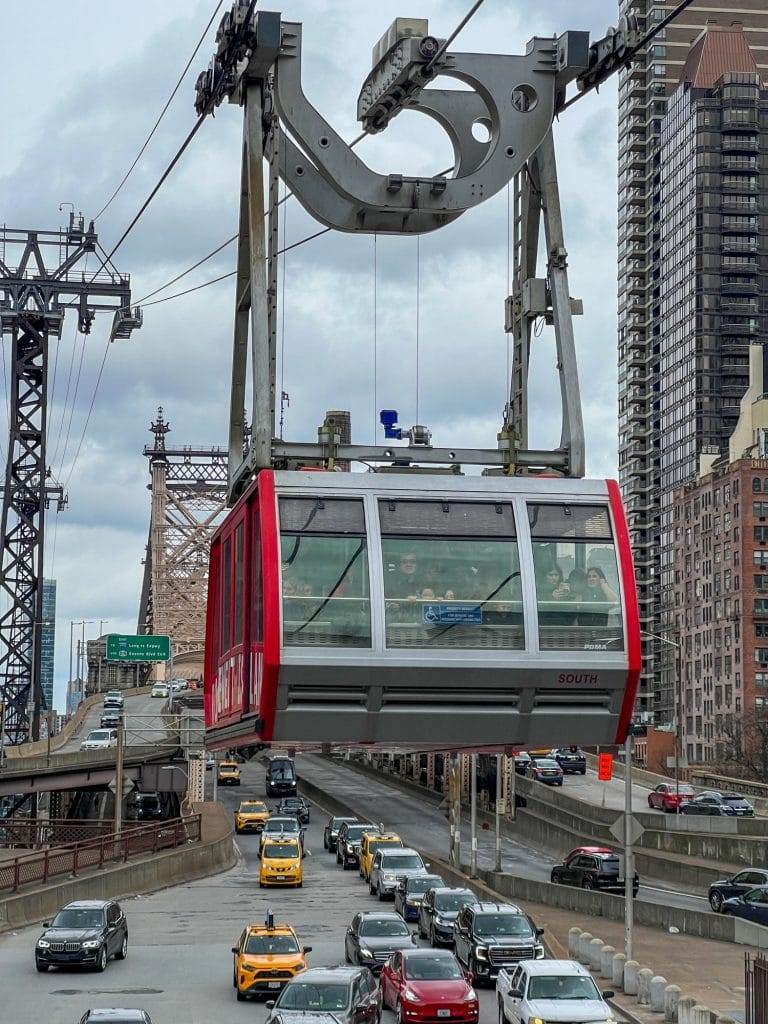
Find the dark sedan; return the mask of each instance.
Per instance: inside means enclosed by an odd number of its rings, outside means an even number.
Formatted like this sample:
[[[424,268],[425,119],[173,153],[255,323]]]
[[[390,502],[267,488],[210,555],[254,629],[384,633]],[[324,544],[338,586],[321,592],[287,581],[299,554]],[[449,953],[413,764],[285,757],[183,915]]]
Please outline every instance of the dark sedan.
[[[395,890],[394,901],[394,910],[401,915],[405,921],[417,921],[419,914],[419,910],[424,894],[431,888],[445,887],[445,883],[442,877],[435,875],[419,875],[421,876],[405,877],[400,880]]]
[[[432,946],[449,945],[453,943],[454,925],[459,912],[464,905],[477,902],[477,897],[470,889],[446,887],[430,890],[426,893],[419,909],[418,926],[419,937],[428,938]]]
[[[559,786],[563,786],[564,775],[563,770],[556,760],[552,758],[534,758],[528,765],[526,771],[527,776],[534,780],[548,785]]]
[[[323,968],[310,968],[298,975],[287,984],[276,1001],[267,1000],[266,1006],[270,1011],[266,1024],[305,1024],[312,1015],[322,1014],[337,1024],[379,1024],[381,1013],[381,994],[371,971],[364,967],[350,967],[342,965],[337,967]]]
[[[121,960],[127,955],[128,943],[128,933],[126,919],[118,903],[110,900],[84,900],[70,903],[60,910],[52,921],[44,924],[45,930],[37,942],[35,952],[36,969],[44,973],[52,966],[89,967],[98,971],[104,971],[111,957]]]
[[[768,887],[762,886],[748,892],[741,896],[737,896],[724,901],[721,912],[762,925],[768,925]]]
[[[698,799],[705,799],[723,808],[725,814],[732,814],[739,817],[753,817],[755,813],[753,805],[742,795],[734,792],[710,791],[705,791],[699,795]]]
[[[304,798],[300,797],[285,797],[279,801],[276,814],[284,816],[294,816],[302,824],[310,824],[310,806]]]
[[[734,817],[736,813],[733,808],[715,800],[711,796],[700,795],[680,805],[679,809],[679,813],[683,815],[713,816]]]
[[[354,822],[359,820],[353,817],[337,816],[331,816],[325,826],[324,831],[323,843],[324,849],[334,853],[337,848],[337,842],[340,828],[346,822]]]
[[[369,911],[356,914],[347,930],[345,937],[345,959],[349,962],[369,967],[375,972],[380,971],[393,952],[411,947],[417,942],[400,916],[393,912],[383,912]]]
[[[768,886],[768,870],[753,868],[743,870],[728,878],[710,884],[708,896],[711,907],[717,913],[722,912],[725,901],[735,897],[746,895],[750,891],[760,886]]]
[[[585,775],[587,767],[586,757],[583,751],[577,746],[569,746],[571,747],[557,748],[552,751],[551,756],[558,763],[565,773],[578,774]]]

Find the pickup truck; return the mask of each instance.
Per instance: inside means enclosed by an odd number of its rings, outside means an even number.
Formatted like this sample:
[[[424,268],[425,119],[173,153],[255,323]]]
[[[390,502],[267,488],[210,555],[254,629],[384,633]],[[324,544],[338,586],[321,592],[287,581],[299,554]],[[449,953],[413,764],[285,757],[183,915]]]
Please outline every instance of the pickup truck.
[[[500,969],[496,983],[499,1024],[528,1024],[532,1021],[545,1021],[549,1024],[602,1024],[615,1020],[615,1015],[605,1000],[614,997],[613,991],[600,992],[589,972],[584,966],[574,961],[536,960],[522,962],[518,965]]]

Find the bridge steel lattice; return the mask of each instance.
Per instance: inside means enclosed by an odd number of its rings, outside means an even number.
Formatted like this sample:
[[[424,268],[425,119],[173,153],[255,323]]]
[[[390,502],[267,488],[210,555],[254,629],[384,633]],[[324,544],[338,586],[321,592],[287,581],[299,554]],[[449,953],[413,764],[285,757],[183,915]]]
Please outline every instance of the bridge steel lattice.
[[[144,455],[149,459],[151,478],[151,513],[139,613],[138,633],[170,634],[174,656],[203,651],[204,645],[210,540],[226,510],[228,450],[214,446],[205,448],[167,447],[165,437],[171,428],[160,407],[150,430],[154,435],[154,444],[144,447]]]

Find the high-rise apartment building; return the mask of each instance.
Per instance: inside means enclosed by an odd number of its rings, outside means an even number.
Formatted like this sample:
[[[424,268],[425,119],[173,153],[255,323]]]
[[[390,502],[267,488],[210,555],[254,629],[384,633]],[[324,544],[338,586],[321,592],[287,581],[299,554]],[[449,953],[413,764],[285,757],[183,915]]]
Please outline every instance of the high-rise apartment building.
[[[671,506],[674,487],[696,470],[702,446],[724,440],[733,426],[736,406],[746,386],[746,344],[761,332],[758,313],[755,328],[738,335],[741,340],[728,354],[739,358],[720,365],[721,320],[743,314],[711,306],[710,289],[718,305],[728,289],[744,282],[726,281],[730,257],[747,255],[745,248],[725,248],[749,223],[736,218],[760,215],[720,207],[721,195],[759,198],[760,126],[753,81],[746,83],[750,97],[737,95],[742,82],[735,81],[718,96],[711,60],[738,76],[768,78],[768,8],[762,0],[697,0],[649,46],[645,59],[621,73],[619,85],[619,471],[633,541],[642,627],[647,634],[669,631],[671,588],[662,581],[662,546],[667,550],[667,572],[671,572]],[[674,661],[671,648],[646,636],[638,710],[651,713],[658,723],[671,723],[674,713]],[[622,0],[621,14],[635,14],[644,28],[660,21],[676,4],[642,0]],[[756,166],[755,191],[737,189],[727,177],[748,177],[752,157]],[[749,109],[749,121],[739,128],[725,122],[726,110]],[[698,108],[698,102],[719,104],[720,120]],[[726,364],[728,382],[726,390],[717,388]],[[754,233],[756,258],[762,250],[759,230]],[[749,290],[732,298],[759,299]],[[727,150],[736,135],[742,148]],[[696,97],[697,88],[714,93],[708,97]],[[702,394],[705,383],[717,392]],[[704,53],[704,33],[711,36]]]
[[[40,674],[42,691],[46,710],[53,711],[54,670],[56,607],[56,580],[43,579],[42,621],[40,627],[41,659]]]

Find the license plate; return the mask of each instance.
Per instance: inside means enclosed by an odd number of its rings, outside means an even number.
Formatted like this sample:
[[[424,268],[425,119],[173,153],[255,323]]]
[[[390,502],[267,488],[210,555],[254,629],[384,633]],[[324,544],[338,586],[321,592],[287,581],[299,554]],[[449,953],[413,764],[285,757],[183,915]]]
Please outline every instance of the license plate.
[[[280,988],[280,982],[276,981],[272,981],[268,982],[268,988],[271,989],[276,989]]]
[[[437,1016],[443,1018],[450,1017],[450,1009],[440,1008],[437,1011]]]

